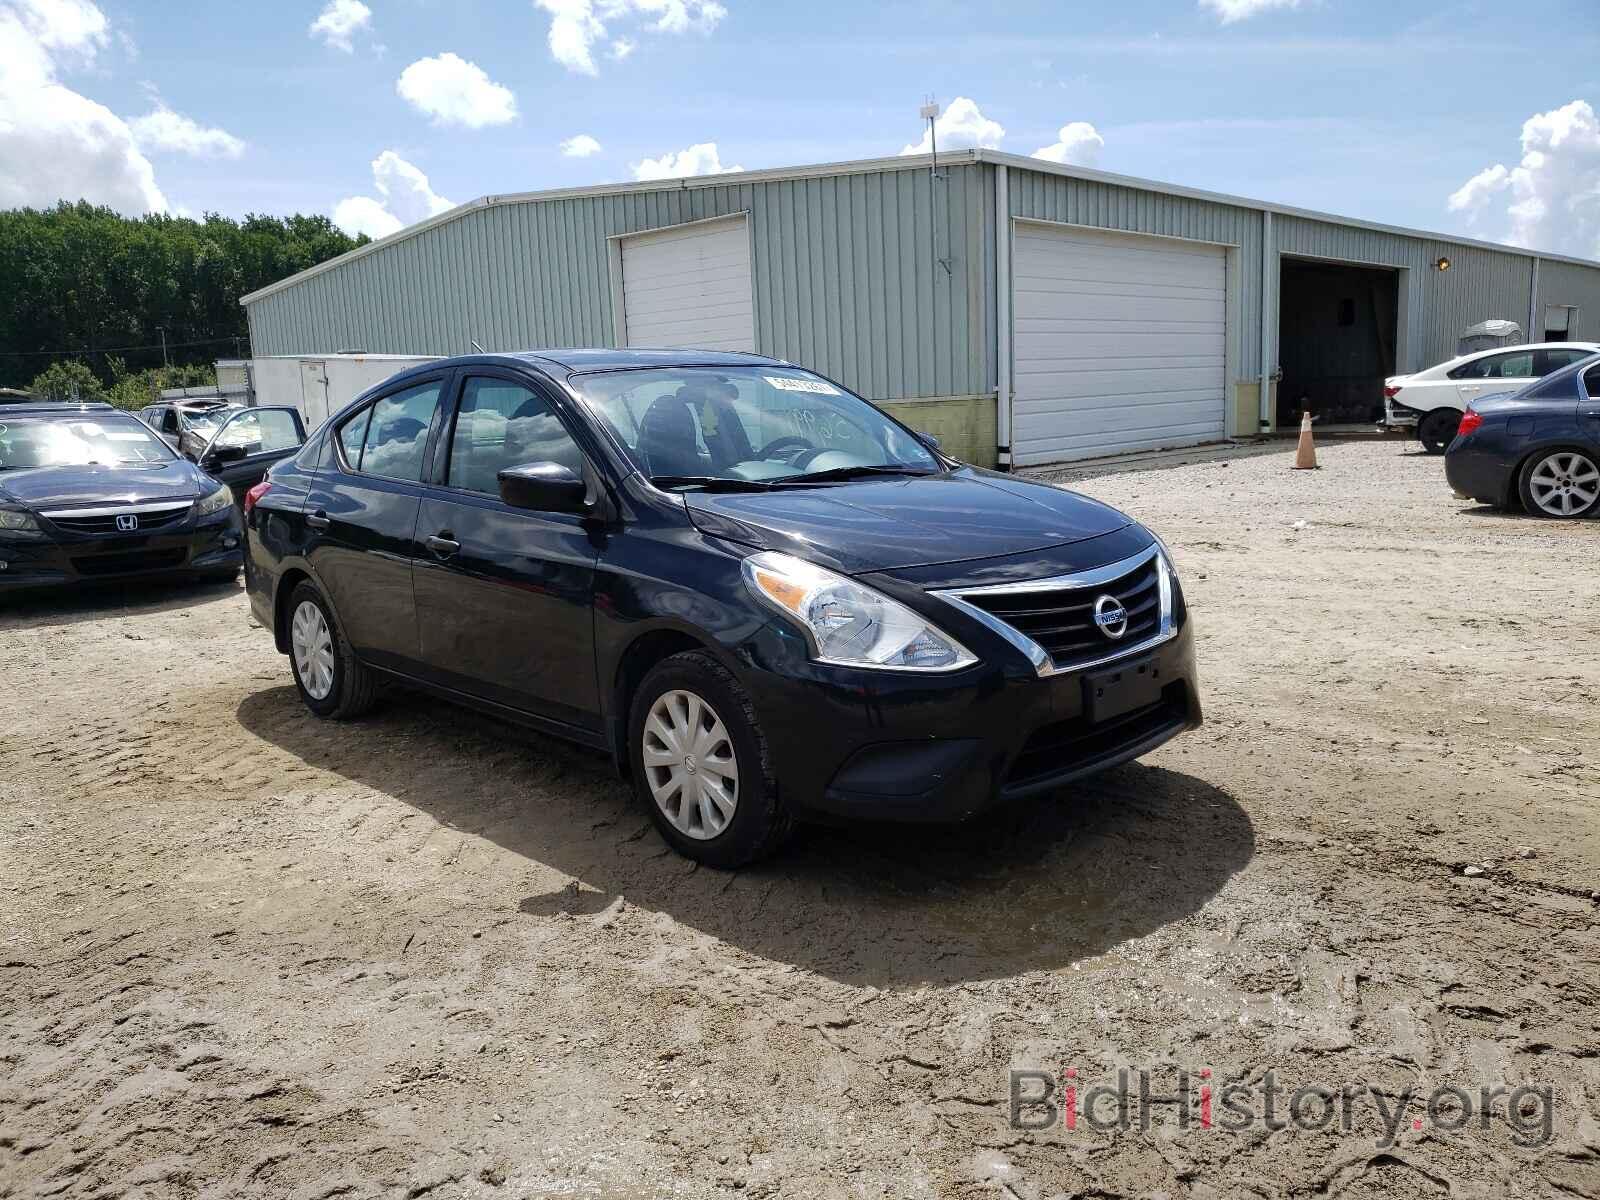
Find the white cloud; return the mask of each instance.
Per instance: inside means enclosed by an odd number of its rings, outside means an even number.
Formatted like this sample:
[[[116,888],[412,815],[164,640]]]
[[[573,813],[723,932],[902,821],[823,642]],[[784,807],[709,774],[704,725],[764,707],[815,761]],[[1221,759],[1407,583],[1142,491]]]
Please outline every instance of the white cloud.
[[[717,0],[534,0],[535,6],[551,16],[547,41],[553,58],[568,69],[581,74],[596,75],[595,47],[610,40],[609,56],[620,61],[633,53],[635,42],[626,37],[611,37],[607,26],[629,20],[653,32],[665,34],[709,33],[727,16],[727,8]]]
[[[1497,163],[1477,173],[1447,199],[1448,210],[1466,214],[1469,224],[1488,224],[1493,235],[1529,248],[1600,259],[1600,118],[1588,102],[1576,99],[1563,107],[1529,117],[1521,131],[1522,158],[1516,168]],[[1507,201],[1502,213],[1489,214],[1502,200]]]
[[[1200,8],[1212,10],[1224,25],[1247,19],[1267,11],[1283,9],[1294,9],[1299,7],[1301,0],[1199,0]]]
[[[1066,124],[1059,129],[1057,142],[1040,148],[1032,153],[1034,157],[1058,163],[1083,166],[1095,166],[1105,141],[1091,123],[1079,121]]]
[[[587,134],[580,134],[560,142],[560,151],[564,157],[584,158],[597,154],[602,151],[602,147],[598,140]]]
[[[956,97],[934,123],[939,149],[981,148],[997,148],[1006,131],[1000,124],[985,117],[975,102],[967,97]],[[906,145],[900,150],[901,155],[928,154],[931,148],[929,133],[925,130],[919,142]]]
[[[516,96],[507,88],[492,81],[480,67],[449,52],[420,59],[403,70],[395,88],[402,98],[439,125],[455,124],[474,129],[511,122],[517,115]]]
[[[376,239],[454,207],[454,202],[434,193],[426,174],[392,150],[385,150],[371,164],[374,187],[379,197],[355,196],[341,200],[335,207],[333,221],[351,235],[364,233]]]
[[[348,53],[353,53],[353,37],[358,31],[371,31],[371,9],[359,0],[330,0],[308,28],[308,32],[311,37],[320,39],[331,48]]]
[[[635,179],[640,181],[655,180],[701,175],[714,175],[743,171],[743,167],[738,165],[723,167],[717,146],[715,142],[695,144],[677,152],[669,152],[656,159],[646,158],[632,167]]]
[[[162,151],[185,154],[201,158],[239,158],[245,149],[245,142],[220,128],[203,126],[187,116],[177,113],[157,99],[153,111],[128,123],[139,148],[149,152]]]
[[[100,9],[86,0],[0,0],[0,208],[52,205],[58,201],[83,199],[133,214],[168,210],[167,200],[156,183],[153,167],[141,152],[127,123],[102,105],[60,84],[55,75],[63,60],[88,66],[109,40],[109,24]]]

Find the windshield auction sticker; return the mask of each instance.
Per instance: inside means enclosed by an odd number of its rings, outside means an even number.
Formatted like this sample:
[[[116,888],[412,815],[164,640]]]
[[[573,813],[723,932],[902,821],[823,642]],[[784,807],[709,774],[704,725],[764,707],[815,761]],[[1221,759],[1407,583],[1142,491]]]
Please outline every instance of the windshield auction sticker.
[[[782,377],[763,377],[766,382],[777,390],[828,395],[840,395],[839,389],[824,381],[812,379],[798,379]]]

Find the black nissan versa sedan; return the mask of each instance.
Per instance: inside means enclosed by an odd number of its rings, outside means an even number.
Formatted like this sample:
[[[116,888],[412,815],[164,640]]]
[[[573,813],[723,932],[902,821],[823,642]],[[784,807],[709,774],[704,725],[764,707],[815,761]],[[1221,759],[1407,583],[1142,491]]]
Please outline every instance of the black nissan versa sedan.
[[[38,404],[0,407],[0,594],[19,589],[141,576],[174,574],[234,579],[242,559],[240,516],[228,488],[179,455],[140,421],[105,404]]]
[[[688,857],[729,868],[771,851],[797,819],[961,820],[998,800],[1030,796],[1145,753],[1201,721],[1191,627],[1169,555],[1154,535],[1119,512],[1071,492],[959,464],[867,402],[814,373],[756,355],[693,351],[573,350],[446,359],[401,373],[345,408],[246,496],[247,584],[254,612],[289,658],[300,694],[315,714],[341,719],[363,711],[386,676],[611,752],[668,841]]]

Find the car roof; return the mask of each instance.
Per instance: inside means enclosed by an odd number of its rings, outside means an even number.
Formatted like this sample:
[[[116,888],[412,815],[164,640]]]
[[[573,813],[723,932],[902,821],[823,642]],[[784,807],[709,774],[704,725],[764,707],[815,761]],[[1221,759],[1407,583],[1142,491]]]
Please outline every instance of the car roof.
[[[1496,347],[1459,356],[1449,361],[1455,363],[1473,360],[1497,354],[1508,354],[1528,350],[1551,349],[1575,349],[1590,353],[1600,352],[1600,343],[1577,341],[1526,343]]]
[[[111,405],[103,402],[86,402],[75,404],[64,402],[30,402],[26,403],[4,405],[0,416],[8,417],[25,416],[70,416],[85,413],[101,414],[122,412]]]
[[[757,365],[790,366],[782,360],[746,352],[674,348],[559,348],[555,349],[531,349],[526,351],[462,356],[438,360],[417,369],[428,370],[461,365],[511,362],[571,373],[616,369],[686,366],[728,367]]]

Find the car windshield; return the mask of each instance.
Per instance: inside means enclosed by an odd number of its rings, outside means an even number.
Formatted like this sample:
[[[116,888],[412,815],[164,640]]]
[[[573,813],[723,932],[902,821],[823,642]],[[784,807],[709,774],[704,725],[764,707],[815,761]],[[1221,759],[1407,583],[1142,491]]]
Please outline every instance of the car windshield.
[[[809,372],[785,366],[681,367],[603,372],[576,376],[570,382],[596,415],[613,431],[639,469],[660,486],[785,485],[864,477],[934,473],[944,465],[913,435],[861,399]]]
[[[118,414],[88,417],[0,418],[0,471],[52,466],[117,465],[169,462],[174,456],[168,447],[137,420]]]
[[[185,428],[208,439],[216,434],[222,422],[230,413],[229,409],[218,408],[206,410],[180,410]]]

